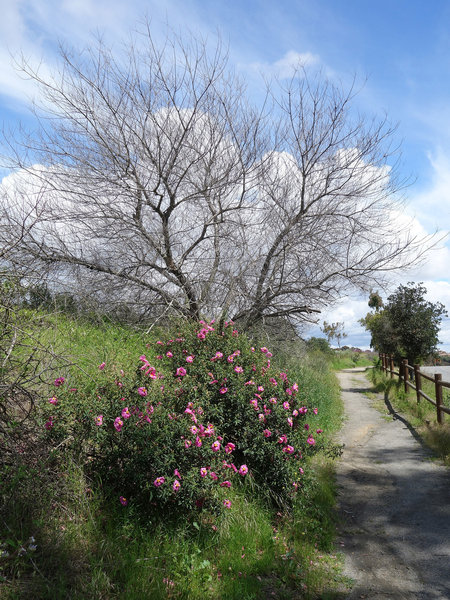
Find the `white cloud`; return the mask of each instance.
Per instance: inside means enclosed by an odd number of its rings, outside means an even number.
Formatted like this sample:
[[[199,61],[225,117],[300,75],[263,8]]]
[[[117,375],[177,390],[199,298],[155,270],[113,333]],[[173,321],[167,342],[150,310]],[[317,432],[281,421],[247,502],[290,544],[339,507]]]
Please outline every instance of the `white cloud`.
[[[278,77],[281,79],[286,79],[292,77],[299,66],[303,66],[307,67],[314,66],[319,66],[321,62],[319,56],[310,52],[300,53],[290,49],[282,58],[272,63],[262,62],[255,62],[250,65],[251,69],[269,77]]]
[[[415,211],[421,223],[429,229],[450,229],[450,155],[439,148],[433,153],[428,153],[428,159],[432,170],[431,181],[427,188],[419,191],[410,197],[410,205]]]

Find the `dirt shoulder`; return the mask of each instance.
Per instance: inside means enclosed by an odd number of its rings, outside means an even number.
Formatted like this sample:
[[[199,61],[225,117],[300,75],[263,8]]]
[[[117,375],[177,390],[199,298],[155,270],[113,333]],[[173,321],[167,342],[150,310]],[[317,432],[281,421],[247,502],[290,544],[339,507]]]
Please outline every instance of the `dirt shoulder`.
[[[373,407],[375,397],[370,399],[364,394],[371,390],[363,369],[344,370],[338,374],[346,413],[346,421],[341,432],[341,441],[346,445],[337,471],[339,510],[342,521],[338,544],[345,557],[345,574],[356,582],[347,600],[363,598],[381,600],[450,600],[450,470],[430,460],[431,454],[420,442],[407,421],[397,414],[384,415]]]

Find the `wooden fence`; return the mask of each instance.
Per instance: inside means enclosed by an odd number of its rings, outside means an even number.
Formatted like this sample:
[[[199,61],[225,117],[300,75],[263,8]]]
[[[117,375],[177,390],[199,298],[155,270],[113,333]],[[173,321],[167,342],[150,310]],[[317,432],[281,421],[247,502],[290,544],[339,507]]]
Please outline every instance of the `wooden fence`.
[[[410,387],[416,391],[417,401],[419,403],[422,397],[436,407],[437,415],[437,423],[442,424],[444,420],[444,413],[450,414],[450,409],[443,405],[443,388],[450,388],[450,382],[442,381],[442,375],[437,373],[432,376],[428,375],[420,370],[420,366],[416,364],[413,366],[409,365],[407,359],[402,360],[402,362],[398,367],[398,371],[395,370],[394,360],[392,355],[380,353],[381,367],[385,373],[389,373],[391,378],[398,376],[400,381],[403,381],[405,393],[407,393]],[[422,383],[424,379],[434,383],[436,400],[434,400],[422,390]]]

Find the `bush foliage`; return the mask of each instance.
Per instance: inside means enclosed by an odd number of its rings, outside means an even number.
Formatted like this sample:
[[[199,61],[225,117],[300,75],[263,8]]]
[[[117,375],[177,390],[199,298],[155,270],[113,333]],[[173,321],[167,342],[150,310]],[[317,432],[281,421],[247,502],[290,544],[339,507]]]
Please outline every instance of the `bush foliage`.
[[[95,386],[78,386],[75,380],[57,377],[42,412],[44,430],[54,447],[62,447],[81,457],[89,473],[100,477],[104,487],[124,504],[132,503],[142,510],[154,510],[176,507],[186,510],[206,507],[212,510],[231,507],[227,492],[231,486],[248,485],[257,487],[259,494],[278,506],[289,506],[297,491],[301,490],[304,478],[303,459],[316,451],[320,444],[321,429],[313,430],[308,421],[318,410],[305,404],[296,382],[290,381],[287,373],[275,371],[271,363],[272,353],[265,347],[256,348],[228,322],[223,329],[201,321],[197,325],[183,323],[175,327],[167,339],[150,344],[133,366],[100,363]]]

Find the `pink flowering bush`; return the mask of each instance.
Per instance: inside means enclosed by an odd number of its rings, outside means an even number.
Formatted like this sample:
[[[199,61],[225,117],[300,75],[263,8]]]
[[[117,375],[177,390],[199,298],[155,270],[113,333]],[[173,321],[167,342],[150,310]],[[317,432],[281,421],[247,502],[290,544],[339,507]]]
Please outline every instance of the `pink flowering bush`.
[[[296,493],[301,493],[306,456],[314,453],[320,444],[321,434],[309,426],[308,417],[317,411],[300,400],[300,386],[284,372],[276,372],[271,363],[272,355],[267,347],[255,348],[229,324],[220,332],[213,323],[200,322],[199,324],[184,323],[153,344],[137,360],[137,368],[115,367],[105,364],[97,371],[98,383],[95,395],[85,393],[61,377],[51,391],[53,401],[45,404],[42,423],[45,435],[57,445],[64,441],[65,448],[84,455],[86,468],[99,476],[104,487],[116,498],[126,498],[128,506],[134,504],[146,509],[176,507],[189,510],[203,507],[230,508],[227,492],[228,487],[247,485],[280,506],[288,506]]]

